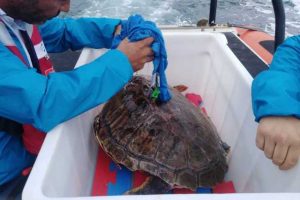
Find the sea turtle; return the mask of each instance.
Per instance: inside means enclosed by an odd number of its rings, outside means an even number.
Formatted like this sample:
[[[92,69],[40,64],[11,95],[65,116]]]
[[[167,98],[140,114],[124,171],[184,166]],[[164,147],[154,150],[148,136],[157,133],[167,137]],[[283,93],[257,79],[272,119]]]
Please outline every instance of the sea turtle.
[[[109,101],[105,105],[100,114],[96,116],[94,123],[94,129],[97,140],[106,153],[116,162],[125,166],[132,171],[141,170],[147,172],[152,175],[141,187],[131,190],[126,194],[152,194],[165,193],[175,187],[187,188],[195,190],[200,186],[212,186],[222,181],[228,168],[226,160],[227,150],[218,135],[216,129],[208,117],[207,117],[198,110],[179,92],[170,88],[172,91],[172,98],[169,102],[160,104],[150,99],[152,90],[150,83],[147,79],[141,76],[135,76],[124,88]]]

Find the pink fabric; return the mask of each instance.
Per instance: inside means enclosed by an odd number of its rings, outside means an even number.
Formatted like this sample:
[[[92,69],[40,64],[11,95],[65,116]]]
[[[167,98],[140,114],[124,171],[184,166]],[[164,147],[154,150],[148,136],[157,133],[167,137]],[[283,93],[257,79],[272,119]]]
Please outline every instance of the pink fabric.
[[[202,101],[202,97],[199,95],[192,93],[187,93],[185,96],[187,99],[197,107],[201,105]]]
[[[229,182],[225,182],[217,184],[213,189],[213,193],[236,193],[236,191],[234,185],[232,181],[227,181]]]

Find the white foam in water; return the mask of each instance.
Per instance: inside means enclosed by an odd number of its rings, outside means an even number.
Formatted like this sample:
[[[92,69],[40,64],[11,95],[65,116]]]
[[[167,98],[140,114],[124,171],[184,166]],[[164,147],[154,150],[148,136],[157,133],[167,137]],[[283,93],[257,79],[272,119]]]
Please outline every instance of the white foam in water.
[[[165,1],[157,0],[86,0],[84,4],[81,0],[73,0],[71,11],[69,15],[77,17],[107,17],[127,19],[131,14],[141,14],[145,19],[153,21],[159,25],[176,25],[180,26],[185,25],[195,25],[200,18],[208,18],[209,14],[209,0],[163,0]],[[250,1],[246,0],[218,0],[217,20],[216,18],[217,23],[232,23],[244,25],[253,25],[264,30],[273,35],[274,33],[274,15],[271,0],[254,0]],[[286,13],[286,25],[287,35],[295,35],[299,33],[300,20],[295,20],[300,18],[300,0],[283,0]]]
[[[292,0],[292,1],[295,5],[295,9],[300,15],[300,0]]]
[[[166,15],[170,15],[177,12],[172,9],[172,4],[174,0],[168,0],[162,2],[158,0],[149,1],[135,0],[101,0],[103,1],[95,0],[90,0],[89,3],[90,6],[87,8],[85,8],[86,10],[81,16],[109,17],[126,19],[129,16],[133,14],[139,14],[143,15],[146,19],[154,21],[158,23],[162,21],[162,19],[166,19]]]

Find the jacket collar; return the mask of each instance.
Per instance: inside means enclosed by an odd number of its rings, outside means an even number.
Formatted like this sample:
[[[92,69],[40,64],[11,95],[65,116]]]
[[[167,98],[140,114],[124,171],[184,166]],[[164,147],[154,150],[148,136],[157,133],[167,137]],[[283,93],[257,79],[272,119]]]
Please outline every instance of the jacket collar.
[[[0,8],[0,19],[6,24],[15,29],[24,30],[26,30],[26,23],[20,20],[16,20],[9,16]]]

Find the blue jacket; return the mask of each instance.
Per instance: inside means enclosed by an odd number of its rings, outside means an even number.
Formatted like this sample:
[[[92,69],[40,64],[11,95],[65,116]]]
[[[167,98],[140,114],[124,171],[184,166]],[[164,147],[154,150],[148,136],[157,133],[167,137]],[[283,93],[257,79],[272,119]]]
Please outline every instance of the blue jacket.
[[[269,70],[263,72],[258,75],[255,79],[252,85],[252,98],[253,110],[257,121],[266,116],[292,116],[300,118],[300,36],[293,36],[285,41],[282,45],[280,45],[275,54]]]
[[[34,68],[29,69],[15,56],[4,46],[0,43],[0,56],[1,60],[0,69],[0,116],[12,119],[21,123],[32,124],[37,128],[45,132],[48,131],[60,123],[80,114],[87,110],[96,106],[106,101],[121,89],[132,77],[133,71],[128,59],[123,53],[118,50],[110,50],[102,56],[92,62],[72,71],[65,72],[51,73],[47,77],[37,73]],[[110,48],[113,40],[113,33],[120,20],[110,19],[95,19],[89,18],[73,20],[74,19],[63,19],[55,18],[40,27],[40,31],[47,50],[49,52],[62,52],[68,49],[76,50],[84,47],[99,48]],[[4,132],[0,132],[0,185],[14,178],[25,168],[33,164],[35,158],[25,150],[19,138],[9,135]]]

